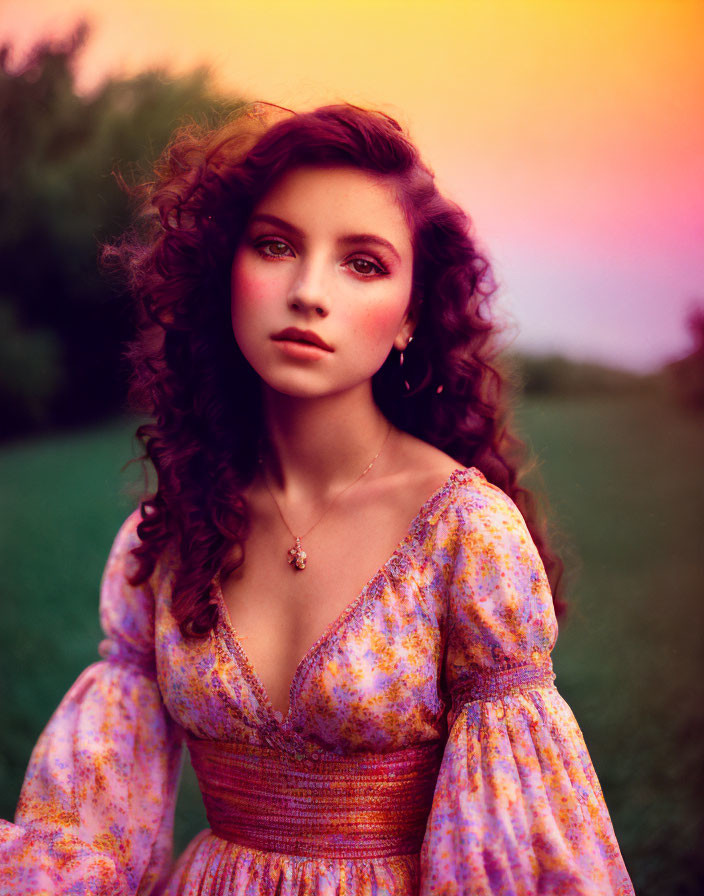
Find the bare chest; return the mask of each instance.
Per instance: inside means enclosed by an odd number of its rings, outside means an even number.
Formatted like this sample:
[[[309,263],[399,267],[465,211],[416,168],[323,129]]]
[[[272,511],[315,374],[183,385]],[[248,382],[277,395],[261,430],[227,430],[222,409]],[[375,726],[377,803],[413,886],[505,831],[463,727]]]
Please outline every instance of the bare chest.
[[[397,480],[391,479],[337,502],[301,540],[307,556],[305,569],[297,569],[288,562],[288,552],[295,542],[267,494],[250,493],[251,529],[245,547],[245,562],[221,583],[223,599],[232,627],[255,675],[274,709],[285,715],[289,707],[289,691],[302,662],[316,646],[330,634],[342,615],[358,600],[368,584],[410,534],[434,496],[438,494],[458,465],[452,458],[416,440],[417,456],[407,466],[412,472]]]
[[[275,516],[254,517],[250,535],[246,543],[244,563],[222,583],[222,594],[231,624],[253,671],[274,709],[285,715],[289,706],[289,690],[303,659],[325,637],[407,536],[429,491],[421,487],[417,492],[405,495],[404,499],[330,514],[301,541],[307,556],[305,569],[299,570],[288,563],[288,551],[295,540]]]

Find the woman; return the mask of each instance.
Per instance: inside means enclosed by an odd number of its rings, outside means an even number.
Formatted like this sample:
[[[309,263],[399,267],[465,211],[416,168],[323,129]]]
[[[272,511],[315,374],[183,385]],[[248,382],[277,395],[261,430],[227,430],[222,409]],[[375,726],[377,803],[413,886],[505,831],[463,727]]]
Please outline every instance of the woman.
[[[347,105],[295,115],[258,106],[214,134],[176,138],[147,191],[146,207],[157,212],[144,232],[107,252],[125,267],[142,312],[138,337],[130,348],[133,402],[154,417],[137,431],[158,474],[158,487],[124,523],[111,549],[101,587],[102,661],[87,669],[65,697],[34,750],[13,825],[5,824],[0,854],[2,893],[180,894],[625,894],[633,892],[580,729],[554,685],[550,654],[558,633],[548,572],[557,594],[560,566],[546,544],[511,455],[521,443],[506,430],[501,375],[491,364],[498,332],[487,309],[493,290],[488,264],[475,247],[464,212],[439,195],[431,173],[392,118]],[[183,740],[199,778],[210,825],[170,868],[172,821]]]

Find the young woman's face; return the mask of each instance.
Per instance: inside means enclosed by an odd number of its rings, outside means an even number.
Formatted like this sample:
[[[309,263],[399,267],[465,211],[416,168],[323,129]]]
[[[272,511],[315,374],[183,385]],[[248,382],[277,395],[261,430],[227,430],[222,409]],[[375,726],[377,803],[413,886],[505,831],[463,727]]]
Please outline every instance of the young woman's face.
[[[351,389],[369,381],[383,363],[394,345],[403,350],[413,327],[408,315],[411,294],[413,255],[410,231],[390,183],[351,167],[316,168],[303,166],[285,174],[256,206],[233,260],[231,282],[231,312],[233,332],[241,351],[265,383],[281,393],[303,397],[323,396]],[[316,336],[327,348],[299,341]],[[285,333],[290,327],[309,334]]]

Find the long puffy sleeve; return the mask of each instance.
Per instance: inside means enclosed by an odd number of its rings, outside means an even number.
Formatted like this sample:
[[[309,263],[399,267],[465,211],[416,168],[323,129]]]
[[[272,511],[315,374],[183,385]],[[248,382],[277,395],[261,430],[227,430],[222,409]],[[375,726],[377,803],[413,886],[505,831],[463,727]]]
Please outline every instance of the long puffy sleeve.
[[[138,543],[139,511],[133,512],[122,525],[111,548],[100,586],[100,618],[105,637],[98,650],[103,659],[87,668],[68,691],[42,733],[32,753],[18,803],[14,824],[0,820],[0,896],[130,896],[151,894],[166,877],[172,858],[173,816],[181,762],[181,732],[164,708],[156,679],[154,640],[154,599],[150,583],[133,588],[125,579],[133,561],[127,552]]]
[[[452,701],[448,719],[449,732],[421,852],[421,895],[426,896],[530,896],[564,894],[571,896],[623,896],[634,893],[585,742],[572,712],[555,687],[550,654],[558,634],[550,588],[542,562],[519,509],[504,492],[481,477],[464,490],[452,510],[448,572],[448,628],[444,675]]]

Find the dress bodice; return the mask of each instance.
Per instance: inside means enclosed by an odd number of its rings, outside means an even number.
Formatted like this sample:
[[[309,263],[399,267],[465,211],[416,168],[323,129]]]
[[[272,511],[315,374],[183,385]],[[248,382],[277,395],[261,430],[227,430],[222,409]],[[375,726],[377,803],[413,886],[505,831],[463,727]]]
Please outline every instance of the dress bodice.
[[[217,578],[213,583],[213,594],[219,605],[217,626],[206,640],[185,642],[169,610],[169,572],[159,585],[156,611],[158,680],[168,709],[182,726],[201,738],[271,744],[313,754],[324,750],[339,754],[367,750],[388,751],[446,736],[445,701],[441,685],[445,604],[440,586],[442,553],[432,548],[443,514],[448,515],[448,496],[473,477],[473,471],[460,468],[424,503],[398,547],[302,658],[291,681],[288,712],[285,718],[273,708],[264,687],[228,617]]]
[[[324,894],[500,896],[563,892],[581,896],[631,896],[633,891],[581,730],[555,686],[550,655],[558,633],[545,567],[514,501],[474,467],[457,469],[422,506],[397,549],[301,659],[291,683],[287,716],[277,714],[227,615],[216,578],[212,587],[220,611],[215,628],[205,639],[184,640],[170,610],[174,569],[161,563],[147,584],[131,587],[126,577],[140,513],[131,514],[116,536],[101,583],[102,661],[88,668],[68,692],[38,742],[28,768],[14,824],[0,823],[0,896],[40,892],[143,896],[320,896]],[[212,809],[211,828],[196,836],[174,867],[171,858],[173,815],[184,735],[194,749],[203,787]],[[401,834],[394,820],[394,768],[409,776],[406,797],[420,814]],[[321,827],[335,846],[325,854],[295,827],[291,806]],[[374,816],[374,831],[363,844],[376,788],[386,794],[388,810]],[[323,805],[332,805],[343,829],[324,816]],[[316,787],[337,797],[327,804],[311,791]]]

